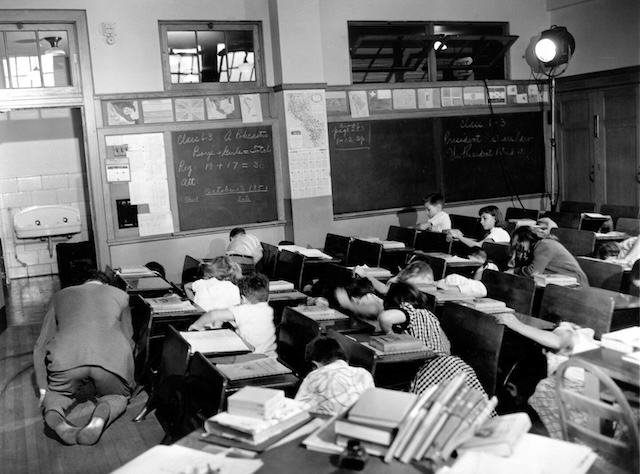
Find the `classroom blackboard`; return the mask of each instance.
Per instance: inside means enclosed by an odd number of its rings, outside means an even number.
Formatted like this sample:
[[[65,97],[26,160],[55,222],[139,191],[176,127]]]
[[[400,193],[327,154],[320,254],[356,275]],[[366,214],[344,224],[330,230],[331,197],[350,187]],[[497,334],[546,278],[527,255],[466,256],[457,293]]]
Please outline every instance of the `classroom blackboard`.
[[[329,123],[329,140],[334,214],[400,208],[419,205],[427,193],[442,192],[448,202],[455,202],[543,193],[545,185],[545,162],[542,111],[509,114],[338,122]]]
[[[171,132],[180,230],[184,231],[277,220],[277,208],[272,130],[270,126],[256,126]]]
[[[421,118],[415,119],[345,122],[329,123],[329,140],[334,214],[411,206],[420,203],[427,189],[435,189],[437,181],[435,163],[433,152],[433,134],[432,119]]]
[[[542,112],[530,112],[487,116],[447,117],[441,118],[441,136],[438,157],[442,165],[442,190],[448,202],[463,201],[540,193],[544,192],[545,155]]]

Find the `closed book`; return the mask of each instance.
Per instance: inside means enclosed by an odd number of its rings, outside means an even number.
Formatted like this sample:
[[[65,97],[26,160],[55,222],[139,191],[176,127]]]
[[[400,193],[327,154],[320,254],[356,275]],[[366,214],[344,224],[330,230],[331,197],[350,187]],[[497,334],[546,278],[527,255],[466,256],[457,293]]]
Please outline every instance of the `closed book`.
[[[262,387],[248,386],[242,388],[237,392],[228,397],[227,403],[228,407],[228,413],[232,415],[239,415],[269,419],[275,416],[276,412],[284,402],[285,397],[283,390],[274,389]]]
[[[410,410],[417,399],[417,394],[375,387],[365,391],[349,411],[347,417],[349,421],[366,424],[374,426],[394,429],[398,428],[401,422]]]
[[[377,426],[373,426],[362,423],[353,422],[343,417],[336,418],[334,430],[336,434],[345,436],[345,437],[379,444],[385,446],[389,446],[392,442],[397,430],[394,428],[386,428]]]
[[[228,355],[235,354],[241,354],[253,352],[254,348],[232,329],[221,328],[217,329],[201,331],[181,331],[180,334],[190,345],[192,353],[199,352],[205,355],[212,354],[224,354]]]
[[[387,335],[371,336],[369,343],[374,348],[387,352],[406,351],[426,349],[424,342],[408,334],[389,334]]]
[[[489,306],[486,306],[482,308],[477,308],[474,306],[472,301],[459,301],[457,303],[463,306],[471,308],[489,314],[511,313],[515,313],[515,309],[505,306],[499,306],[497,305],[493,307]]]
[[[276,359],[271,357],[267,357],[240,363],[230,364],[216,364],[217,370],[230,380],[233,381],[261,377],[279,375],[292,373],[292,370],[284,365]]]
[[[286,291],[290,291],[294,290],[294,283],[283,280],[271,280],[273,281],[269,281],[269,292]]]
[[[528,414],[524,412],[519,412],[492,418],[484,422],[480,429],[475,433],[473,437],[462,444],[457,449],[458,453],[461,454],[470,450],[478,450],[500,456],[512,456],[515,445],[524,434],[528,432],[532,425]]]
[[[202,438],[204,441],[223,446],[234,447],[245,449],[252,451],[261,452],[284,437],[308,423],[311,417],[307,411],[303,411],[297,415],[279,424],[267,432],[262,433],[258,435],[250,436],[237,430],[217,424],[214,422],[205,425],[206,436]]]
[[[620,352],[626,353],[630,353],[636,350],[640,349],[640,326],[633,326],[630,327],[602,334],[601,341],[601,345],[606,348]]]
[[[640,365],[640,352],[635,352],[631,353],[625,354],[622,357],[623,360],[630,363],[638,365]]]
[[[366,441],[360,440],[360,444],[368,454],[375,456],[385,456],[389,450],[389,446],[379,444]],[[336,444],[341,447],[347,447],[348,443],[352,438],[341,435],[336,435]]]
[[[478,298],[469,302],[470,306],[478,310],[491,309],[506,308],[506,303],[502,301],[491,298]]]
[[[549,284],[553,284],[561,286],[572,286],[578,284],[576,277],[567,275],[557,274],[535,274],[534,279],[535,283],[539,286],[545,286]]]

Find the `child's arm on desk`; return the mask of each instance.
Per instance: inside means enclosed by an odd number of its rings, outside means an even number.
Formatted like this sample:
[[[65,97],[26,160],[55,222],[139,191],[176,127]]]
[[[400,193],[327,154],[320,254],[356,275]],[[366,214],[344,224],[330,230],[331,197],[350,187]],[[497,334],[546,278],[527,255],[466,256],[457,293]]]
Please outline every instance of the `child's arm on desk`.
[[[366,273],[366,269],[360,266],[355,266],[354,273],[360,277],[368,279],[371,283],[376,292],[382,295],[386,295],[388,291],[388,286],[377,279],[371,276]]]
[[[393,332],[392,326],[396,324],[400,324],[404,323],[407,319],[406,314],[402,311],[398,309],[389,309],[382,312],[378,318],[381,330],[387,334],[392,334]]]
[[[212,310],[202,315],[199,319],[189,326],[188,331],[198,331],[206,329],[208,327],[221,327],[224,322],[231,321],[235,321],[235,318],[232,312],[227,309],[222,310]]]
[[[357,302],[352,299],[344,288],[337,288],[335,291],[335,296],[337,301],[341,307],[354,313],[355,314],[371,319],[376,319],[382,308],[374,302],[362,301]]]

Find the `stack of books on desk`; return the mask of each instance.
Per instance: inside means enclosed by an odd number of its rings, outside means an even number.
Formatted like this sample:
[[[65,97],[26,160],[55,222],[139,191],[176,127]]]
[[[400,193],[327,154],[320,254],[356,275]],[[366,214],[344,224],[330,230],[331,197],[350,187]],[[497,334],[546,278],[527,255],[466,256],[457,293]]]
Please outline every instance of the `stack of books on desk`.
[[[203,440],[217,445],[237,447],[254,451],[261,451],[309,421],[310,417],[306,404],[287,398],[283,398],[271,418],[267,419],[252,416],[234,415],[227,411],[218,413],[205,421],[204,428],[207,434]]]
[[[269,293],[278,292],[286,292],[294,290],[294,283],[283,280],[273,280],[269,282]]]
[[[534,277],[535,284],[539,286],[544,287],[549,284],[553,284],[561,286],[574,286],[578,284],[576,277],[567,275],[559,274],[535,274]]]
[[[346,414],[337,418],[335,422],[336,443],[340,446],[346,446],[349,439],[359,439],[370,453],[380,455],[386,454],[395,437],[401,423],[417,399],[417,395],[410,393],[380,388],[371,388],[362,394],[360,398]]]
[[[284,391],[280,390],[262,387],[245,386],[237,392],[228,397],[228,413],[231,415],[238,415],[267,420],[273,418],[277,412],[285,402]]]
[[[352,269],[360,269],[364,271],[367,275],[371,277],[380,279],[381,278],[389,278],[393,275],[390,270],[380,267],[370,267],[366,264],[360,266],[352,267]]]
[[[369,345],[375,349],[379,350],[386,353],[390,353],[411,352],[425,350],[427,349],[423,341],[408,334],[401,334],[391,334],[372,336],[369,341]]]
[[[153,276],[157,276],[156,272],[150,269],[143,265],[133,265],[129,266],[124,266],[120,267],[116,272],[124,277],[130,277]]]
[[[514,312],[516,311],[512,308],[507,307],[505,302],[497,300],[490,298],[477,298],[470,301],[464,301],[459,303],[464,306],[465,306],[487,313],[494,314],[510,312]]]

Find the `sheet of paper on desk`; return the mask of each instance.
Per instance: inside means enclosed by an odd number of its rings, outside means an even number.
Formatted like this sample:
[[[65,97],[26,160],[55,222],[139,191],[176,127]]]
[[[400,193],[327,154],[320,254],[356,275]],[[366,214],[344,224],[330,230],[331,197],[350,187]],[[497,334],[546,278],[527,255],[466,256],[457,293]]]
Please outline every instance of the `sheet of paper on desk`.
[[[191,349],[193,353],[198,352],[204,354],[221,353],[252,352],[253,349],[247,345],[243,339],[233,331],[229,329],[217,329],[208,331],[194,331],[180,332],[183,338],[191,345]]]
[[[533,434],[525,433],[515,447],[513,455],[509,457],[501,457],[480,451],[468,452],[461,456],[449,470],[440,470],[438,474],[457,474],[480,473],[503,474],[554,474],[558,473],[569,474],[585,474],[594,462],[596,454],[587,446]]]
[[[244,459],[227,457],[222,454],[214,454],[177,445],[159,445],[150,449],[113,472],[112,474],[190,474],[194,472],[215,472],[221,474],[251,474],[257,471],[264,465],[260,459]]]

